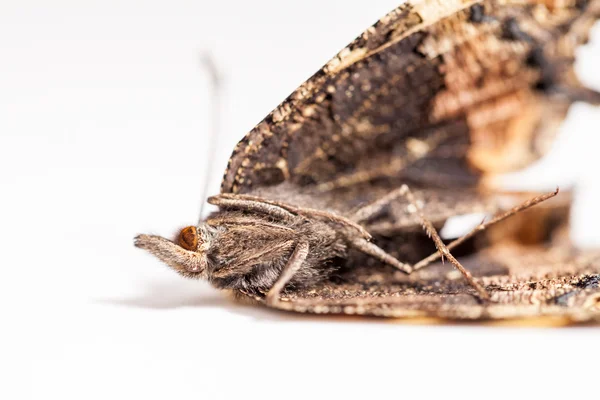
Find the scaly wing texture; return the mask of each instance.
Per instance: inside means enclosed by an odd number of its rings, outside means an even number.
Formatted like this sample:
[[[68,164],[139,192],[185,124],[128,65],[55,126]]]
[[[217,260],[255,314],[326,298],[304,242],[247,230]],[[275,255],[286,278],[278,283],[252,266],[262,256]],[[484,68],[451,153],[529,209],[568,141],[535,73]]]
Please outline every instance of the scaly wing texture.
[[[549,316],[561,316],[577,321],[600,321],[600,264],[597,253],[593,254],[577,253],[557,248],[551,251],[518,246],[490,248],[463,260],[463,265],[480,278],[492,295],[492,302],[482,303],[474,294],[472,289],[451,267],[438,264],[408,277],[388,270],[369,267],[358,268],[338,278],[337,282],[326,282],[306,290],[298,290],[290,292],[278,308],[299,312],[334,314],[353,314],[389,317],[431,317],[462,320],[503,319]]]
[[[600,0],[556,1],[522,1],[414,0],[401,5],[366,31],[292,94],[237,145],[231,158],[222,185],[222,192],[247,192],[288,181],[302,185],[328,182],[346,174],[355,175],[395,165],[399,166],[396,174],[428,185],[437,184],[454,187],[475,186],[482,173],[510,170],[529,164],[547,150],[572,101],[585,97],[573,70],[576,48],[587,41],[590,28],[600,13]]]

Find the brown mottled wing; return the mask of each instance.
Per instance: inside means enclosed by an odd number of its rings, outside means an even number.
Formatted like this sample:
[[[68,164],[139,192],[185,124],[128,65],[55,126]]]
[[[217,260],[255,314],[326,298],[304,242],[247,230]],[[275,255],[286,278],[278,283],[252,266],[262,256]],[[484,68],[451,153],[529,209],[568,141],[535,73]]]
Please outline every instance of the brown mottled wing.
[[[230,160],[222,185],[222,192],[244,193],[286,181],[302,185],[327,182],[344,174],[354,174],[379,168],[420,152],[425,155],[396,174],[427,185],[475,187],[482,173],[512,169],[525,165],[543,154],[572,102],[591,93],[581,87],[573,71],[575,48],[587,40],[589,29],[599,14],[600,0],[556,1],[527,1],[411,0],[393,11],[366,31],[299,88],[238,144]],[[434,147],[428,142],[431,137],[438,138]]]
[[[469,320],[504,319],[558,316],[566,317],[578,321],[600,321],[600,253],[580,253],[565,247],[558,247],[551,249],[516,246],[496,246],[462,259],[462,263],[484,284],[491,295],[493,302],[483,303],[476,297],[472,289],[451,266],[439,263],[409,276],[388,269],[369,266],[359,267],[340,273],[336,279],[321,283],[310,288],[291,291],[286,294],[278,308],[303,313],[367,315],[398,318],[403,317],[433,317],[446,319]]]

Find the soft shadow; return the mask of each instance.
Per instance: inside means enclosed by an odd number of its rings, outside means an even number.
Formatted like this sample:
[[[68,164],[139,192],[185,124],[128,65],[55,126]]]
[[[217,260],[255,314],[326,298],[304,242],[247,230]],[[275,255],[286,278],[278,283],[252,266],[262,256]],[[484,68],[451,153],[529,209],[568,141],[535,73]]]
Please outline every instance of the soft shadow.
[[[147,282],[143,287],[143,292],[139,295],[134,297],[120,298],[108,298],[96,300],[100,303],[136,308],[151,309],[174,309],[188,307],[219,307],[224,305],[227,301],[217,292],[212,292],[201,287],[197,288],[192,288],[188,285],[169,283]]]
[[[95,299],[96,303],[133,308],[164,310],[190,307],[197,308],[218,308],[231,313],[250,317],[260,320],[285,321],[311,320],[325,322],[338,319],[338,317],[330,318],[325,318],[313,315],[298,314],[270,309],[260,304],[253,304],[237,300],[231,295],[206,287],[200,287],[183,283],[146,282],[141,293],[135,297],[119,298],[109,298]],[[339,320],[344,320],[342,315]]]
[[[326,323],[363,323],[410,326],[454,326],[480,328],[576,328],[591,327],[596,328],[600,326],[598,322],[584,323],[575,323],[564,318],[544,317],[525,319],[490,321],[451,321],[432,318],[419,318],[395,319],[367,316],[303,314],[271,309],[261,304],[237,300],[231,295],[206,287],[202,287],[181,283],[146,282],[143,293],[134,297],[96,299],[97,303],[134,308],[151,309],[174,309],[190,307],[197,308],[218,308],[231,313],[253,318],[259,321],[291,322],[302,321]]]

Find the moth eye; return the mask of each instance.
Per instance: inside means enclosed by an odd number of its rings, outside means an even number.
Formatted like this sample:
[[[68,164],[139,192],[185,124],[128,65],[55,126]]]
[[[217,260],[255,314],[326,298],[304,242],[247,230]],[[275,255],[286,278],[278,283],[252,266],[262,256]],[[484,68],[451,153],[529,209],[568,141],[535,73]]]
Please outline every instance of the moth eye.
[[[178,238],[178,244],[185,249],[191,251],[196,251],[198,247],[198,242],[197,229],[194,225],[183,229],[181,231]]]

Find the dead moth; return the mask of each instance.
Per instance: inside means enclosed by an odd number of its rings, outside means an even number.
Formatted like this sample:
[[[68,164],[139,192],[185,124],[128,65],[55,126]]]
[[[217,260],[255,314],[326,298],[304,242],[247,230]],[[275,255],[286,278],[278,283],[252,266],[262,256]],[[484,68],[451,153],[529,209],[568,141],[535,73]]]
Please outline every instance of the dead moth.
[[[300,207],[249,195],[233,195],[223,194],[209,198],[209,203],[219,206],[221,210],[211,216],[197,228],[193,226],[182,229],[176,243],[158,236],[141,235],[135,238],[136,246],[146,249],[185,277],[208,279],[216,288],[237,290],[250,295],[267,293],[266,300],[269,305],[278,304],[280,294],[286,286],[297,287],[308,287],[327,279],[337,270],[340,259],[347,259],[350,248],[356,250],[407,274],[413,272],[413,267],[400,261],[372,242],[372,237],[358,222],[379,212],[391,202],[403,197],[410,201],[411,213],[418,215],[425,230],[432,239],[440,253],[454,264],[483,299],[488,298],[488,294],[450,253],[438,235],[433,225],[424,216],[408,187],[404,185],[377,201],[359,209],[349,219],[327,211]],[[551,193],[521,204],[517,209],[526,209],[555,195]],[[497,217],[500,221],[518,210],[512,210]],[[484,228],[482,224],[474,233]]]
[[[558,317],[577,322],[600,322],[600,251],[576,251],[568,240],[568,227],[571,203],[568,195],[560,197],[517,215],[487,230],[483,239],[494,244],[460,259],[463,265],[482,281],[492,294],[492,302],[479,302],[470,294],[471,289],[450,266],[438,263],[408,276],[394,273],[386,268],[358,265],[353,269],[342,272],[335,282],[324,281],[311,288],[290,291],[287,295],[288,301],[276,304],[280,309],[323,314],[353,314],[392,317],[428,317],[464,320],[489,320],[540,317]]]
[[[219,288],[229,288],[262,300],[265,293],[268,305],[281,306],[279,295],[285,289],[290,293],[331,283],[330,278],[353,261],[356,251],[402,271],[411,272],[413,268],[382,249],[371,240],[372,232],[385,237],[414,237],[423,224],[437,247],[462,273],[483,298],[489,295],[447,250],[435,230],[454,214],[501,209],[497,196],[481,193],[481,181],[489,173],[522,167],[543,154],[571,103],[578,100],[598,102],[598,94],[581,86],[573,73],[574,49],[587,40],[588,31],[598,15],[599,1],[554,2],[428,0],[405,3],[376,23],[298,89],[238,144],[231,158],[222,185],[222,194],[208,200],[221,208],[202,225],[183,229],[176,243],[156,236],[139,235],[135,245],[146,249],[185,276],[206,278]],[[552,194],[522,204],[515,212],[549,198]],[[421,240],[407,249],[409,253],[422,254]]]
[[[388,268],[367,264],[364,259],[353,259],[354,268],[339,271],[335,280],[324,280],[309,288],[300,288],[286,292],[286,300],[276,304],[276,308],[304,313],[365,315],[387,317],[427,317],[464,320],[486,320],[543,317],[559,317],[578,322],[600,321],[600,251],[576,251],[568,239],[570,209],[572,202],[568,193],[519,214],[490,228],[478,238],[488,245],[460,259],[462,264],[481,280],[492,295],[492,302],[481,302],[472,296],[472,289],[451,266],[438,263],[409,275],[399,274]]]

